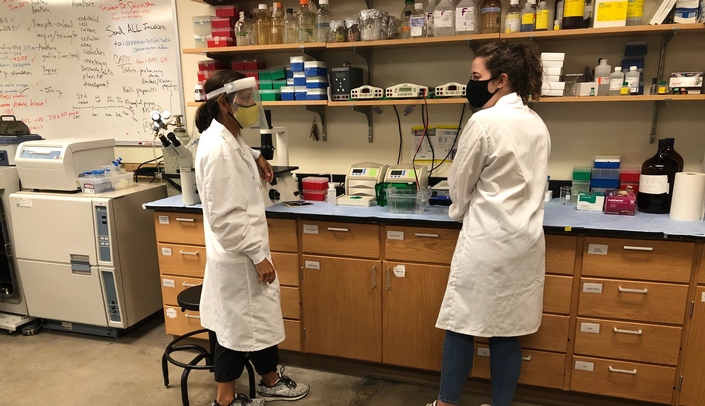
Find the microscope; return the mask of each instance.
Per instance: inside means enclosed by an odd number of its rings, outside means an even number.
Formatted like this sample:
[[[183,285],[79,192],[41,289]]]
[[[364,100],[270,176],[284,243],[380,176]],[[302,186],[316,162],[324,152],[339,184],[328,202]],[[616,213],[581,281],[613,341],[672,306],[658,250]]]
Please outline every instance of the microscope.
[[[265,115],[267,123],[267,128],[260,129],[260,134],[261,146],[258,148],[267,161],[272,161],[272,167],[274,175],[274,179],[265,185],[263,197],[266,206],[270,206],[281,201],[300,200],[300,193],[298,189],[298,183],[292,171],[299,169],[295,166],[289,166],[288,141],[287,129],[284,127],[271,127],[271,110],[265,110]],[[275,153],[274,140],[276,140],[276,160]]]

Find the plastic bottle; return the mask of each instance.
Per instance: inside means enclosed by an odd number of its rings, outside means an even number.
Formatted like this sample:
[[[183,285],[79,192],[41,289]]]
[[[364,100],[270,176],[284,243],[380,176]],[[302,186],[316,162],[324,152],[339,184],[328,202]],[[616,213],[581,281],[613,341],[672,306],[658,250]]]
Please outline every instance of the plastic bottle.
[[[628,96],[629,94],[629,82],[625,81],[624,81],[620,89],[620,96]]]
[[[259,4],[258,8],[259,12],[255,21],[255,25],[257,33],[257,45],[269,45],[270,43],[272,27],[271,24],[272,22],[270,13],[266,4]]]
[[[610,74],[609,90],[608,94],[611,96],[615,96],[620,95],[620,91],[625,78],[624,74],[621,67],[615,67],[614,72]]]
[[[499,0],[483,0],[481,11],[481,33],[499,33],[501,21],[501,4]]]
[[[564,0],[563,16],[562,21],[561,29],[573,29],[584,28],[584,11],[585,5],[584,0]]]
[[[668,92],[668,87],[666,81],[660,81],[658,87],[657,94],[662,95],[667,94]]]
[[[510,7],[505,14],[505,18],[504,33],[511,33],[520,32],[521,28],[521,10],[518,6],[520,0],[510,0]]]
[[[330,30],[330,23],[332,19],[332,14],[330,10],[328,0],[319,0],[320,7],[316,15],[315,34],[315,38],[316,42],[329,42]]]
[[[660,139],[658,143],[658,149],[657,154],[643,162],[641,169],[641,173],[638,193],[637,194],[637,206],[640,211],[650,213],[669,213],[671,204],[672,193],[675,180],[675,175],[679,170],[679,163],[668,155],[667,146],[668,142],[664,139]]]
[[[434,11],[434,34],[436,37],[451,36],[455,36],[455,15],[454,17],[455,8],[451,0],[441,0],[436,7]]]
[[[415,5],[415,10],[412,14],[410,18],[410,34],[411,38],[422,38],[426,37],[426,14],[423,10],[423,3],[417,2]]]
[[[677,152],[676,152],[674,148],[675,140],[674,138],[666,138],[666,151],[669,157],[673,159],[678,163],[679,167],[679,172],[682,172],[684,167],[684,161],[682,156]]]
[[[327,199],[326,197],[327,203],[334,205],[337,205],[337,194],[336,190],[334,186],[329,184],[329,187],[327,191]]]
[[[596,66],[594,72],[595,80],[598,84],[597,89],[597,96],[608,96],[610,93],[611,73],[612,69],[610,65],[607,64],[607,59],[601,58],[599,61],[599,65]]]
[[[411,38],[411,28],[410,24],[411,12],[406,10],[404,19],[400,21],[400,38],[403,39],[407,39]]]
[[[629,88],[629,94],[635,95],[639,93],[639,88],[640,74],[637,70],[637,66],[631,66],[629,71],[625,75],[625,81],[628,82]]]
[[[628,0],[627,8],[627,12],[626,25],[629,26],[641,25],[642,21],[644,6],[644,0]]]
[[[284,18],[284,44],[294,44],[298,42],[298,25],[296,16],[294,15],[293,8],[286,8],[286,14]]]
[[[564,13],[564,0],[559,0],[556,5],[556,12],[555,19],[558,23],[558,29],[554,28],[554,30],[558,30],[562,29],[562,21]],[[555,26],[555,21],[554,24]]]
[[[297,16],[298,22],[298,43],[308,43],[313,42],[314,38],[314,17],[311,13],[308,8],[308,0],[300,0],[300,9]]]
[[[535,31],[546,31],[549,29],[550,13],[549,9],[547,7],[547,1],[541,1],[539,7],[536,12],[536,18]]]
[[[455,14],[456,21],[455,26],[456,31],[454,35],[468,35],[477,33],[478,12],[476,2],[475,0],[461,0],[456,7]]]
[[[235,26],[236,46],[245,46],[252,45],[250,35],[250,29],[246,20],[244,12],[240,12],[238,21]]]
[[[271,24],[271,33],[270,42],[273,44],[284,44],[284,14],[281,2],[273,2],[273,8]]]
[[[199,84],[195,85],[194,96],[194,101],[197,102],[202,102],[206,101],[206,96],[203,85],[197,85]]]
[[[535,23],[535,14],[531,4],[527,1],[524,8],[521,12],[521,32],[530,32],[534,31]]]
[[[436,0],[428,0],[427,6],[423,9],[426,15],[426,37],[434,37],[435,35],[434,31],[435,27],[434,22],[434,13],[436,5]]]

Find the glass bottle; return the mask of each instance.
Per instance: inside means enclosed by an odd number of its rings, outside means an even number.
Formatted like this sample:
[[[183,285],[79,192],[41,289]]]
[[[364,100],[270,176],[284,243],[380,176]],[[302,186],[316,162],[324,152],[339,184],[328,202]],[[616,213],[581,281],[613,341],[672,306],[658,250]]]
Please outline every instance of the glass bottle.
[[[272,22],[270,13],[266,4],[259,4],[258,8],[259,12],[255,21],[255,25],[257,33],[257,41],[258,45],[270,45],[271,33],[272,29],[271,24]]]
[[[256,26],[255,25],[256,17],[252,14],[248,14],[246,20],[245,19],[247,30],[248,28],[249,34],[250,45],[257,45],[258,43]]]
[[[667,214],[670,210],[672,193],[675,180],[675,175],[678,171],[678,162],[668,155],[667,146],[667,141],[664,139],[659,139],[658,148],[657,154],[643,162],[642,166],[638,193],[637,194],[637,207],[640,211],[648,213],[656,213]]]
[[[455,6],[451,0],[440,0],[440,1],[434,10],[434,34],[436,37],[449,36],[455,36]]]
[[[284,15],[282,6],[282,2],[274,2],[271,23],[271,35],[270,40],[271,44],[284,44]]]
[[[293,8],[286,8],[286,15],[284,18],[284,44],[293,44],[297,43],[298,39],[298,25],[297,18],[294,14]]]
[[[584,11],[585,5],[584,0],[564,0],[563,11],[563,18],[562,20],[561,29],[573,29],[584,28]]]
[[[252,45],[250,35],[251,30],[246,20],[244,12],[239,12],[239,19],[235,26],[236,46],[247,46]]]
[[[400,19],[398,21],[400,22],[399,27],[398,26],[399,32],[398,32],[401,36],[401,22],[403,22],[405,17],[405,13],[410,10],[411,14],[413,14],[415,10],[415,0],[404,0],[405,4],[404,8],[401,13],[400,15]]]
[[[298,43],[308,43],[313,42],[314,38],[314,16],[309,10],[308,6],[309,0],[300,0],[300,9],[297,16],[298,22]]]
[[[329,4],[328,0],[319,0],[320,7],[316,14],[315,33],[315,42],[329,42],[330,28],[330,23],[332,19],[332,14],[328,6]]]
[[[423,10],[423,3],[417,2],[415,5],[415,10],[412,14],[410,18],[410,34],[411,38],[422,38],[426,37],[427,32],[426,21],[426,14]]]
[[[410,24],[411,12],[406,10],[404,18],[401,22],[400,29],[400,38],[403,39],[407,39],[411,38],[411,28]]]
[[[505,14],[505,18],[504,33],[511,33],[520,32],[521,26],[521,10],[518,6],[520,0],[510,0],[510,7]]]
[[[500,28],[501,10],[501,4],[499,0],[484,0],[481,9],[481,21],[482,33],[499,33]]]
[[[675,140],[674,138],[666,138],[666,149],[668,156],[678,162],[679,168],[679,172],[682,172],[684,167],[684,161],[682,156],[677,152],[676,152],[674,148]]]
[[[456,35],[469,35],[477,33],[477,11],[476,0],[461,0],[456,6],[455,16],[456,20],[455,28],[456,30]]]

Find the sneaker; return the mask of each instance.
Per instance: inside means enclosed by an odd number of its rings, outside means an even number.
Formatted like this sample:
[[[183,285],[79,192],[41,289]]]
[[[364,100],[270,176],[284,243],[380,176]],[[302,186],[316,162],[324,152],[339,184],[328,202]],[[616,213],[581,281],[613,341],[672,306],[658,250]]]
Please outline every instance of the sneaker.
[[[228,406],[265,406],[265,400],[259,398],[253,399],[249,399],[246,395],[238,394],[236,397]],[[211,406],[222,406],[218,402],[214,400]]]
[[[437,401],[434,400],[432,403],[429,403],[425,406],[436,406],[437,402]]]
[[[284,374],[285,367],[281,367],[279,380],[270,388],[261,381],[258,386],[258,394],[268,401],[275,401],[279,400],[286,401],[293,401],[301,399],[309,393],[310,388],[308,384],[294,382],[293,380]]]

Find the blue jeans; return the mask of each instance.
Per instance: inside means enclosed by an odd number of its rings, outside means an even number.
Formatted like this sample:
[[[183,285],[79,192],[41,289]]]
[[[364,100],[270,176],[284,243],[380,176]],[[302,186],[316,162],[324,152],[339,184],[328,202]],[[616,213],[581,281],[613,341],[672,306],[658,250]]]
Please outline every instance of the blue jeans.
[[[492,406],[510,406],[520,375],[522,360],[521,348],[518,337],[489,337],[492,398]],[[464,385],[472,367],[474,351],[474,337],[450,331],[446,331],[443,355],[439,399],[444,402],[451,404],[458,404]]]

